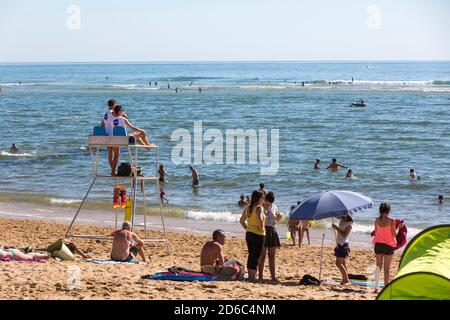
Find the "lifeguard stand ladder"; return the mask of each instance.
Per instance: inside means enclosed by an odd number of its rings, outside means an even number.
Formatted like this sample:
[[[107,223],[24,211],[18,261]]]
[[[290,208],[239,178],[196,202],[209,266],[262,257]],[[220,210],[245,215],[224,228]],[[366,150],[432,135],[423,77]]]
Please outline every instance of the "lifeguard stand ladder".
[[[112,236],[89,235],[83,234],[72,234],[71,230],[86,200],[94,185],[98,179],[106,179],[115,180],[117,185],[122,180],[129,180],[131,183],[131,193],[133,200],[133,204],[131,214],[131,219],[132,231],[136,226],[136,196],[139,180],[142,186],[141,188],[144,211],[144,237],[140,239],[145,242],[164,242],[168,253],[170,253],[169,245],[166,233],[165,222],[163,212],[162,200],[160,196],[160,189],[159,180],[157,176],[157,172],[159,164],[158,146],[154,144],[151,145],[149,150],[155,150],[155,161],[156,165],[155,176],[137,176],[138,158],[138,150],[142,148],[149,148],[138,144],[129,144],[129,136],[117,136],[95,135],[89,135],[88,144],[92,161],[94,177],[85,196],[78,209],[65,234],[65,238],[73,237],[74,238],[80,238],[112,240]],[[99,157],[100,149],[110,147],[123,148],[127,149],[130,159],[130,163],[134,174],[131,176],[117,176],[101,175],[98,170],[99,164]],[[163,231],[163,238],[153,238],[147,237],[146,197],[145,192],[145,181],[154,181],[156,185],[157,196]],[[118,229],[117,220],[118,213],[116,209],[115,226]]]

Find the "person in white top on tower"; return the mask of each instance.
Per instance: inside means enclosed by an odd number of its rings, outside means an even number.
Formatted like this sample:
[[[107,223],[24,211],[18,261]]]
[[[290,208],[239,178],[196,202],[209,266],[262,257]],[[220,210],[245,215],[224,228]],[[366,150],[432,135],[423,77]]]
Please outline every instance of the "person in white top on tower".
[[[143,129],[136,127],[126,118],[124,116],[124,108],[120,105],[116,105],[114,108],[114,116],[112,120],[113,127],[124,127],[126,132],[126,126],[134,131],[129,135],[134,137],[136,142],[144,146],[148,147],[147,150],[150,150],[150,146],[151,144],[146,133]]]

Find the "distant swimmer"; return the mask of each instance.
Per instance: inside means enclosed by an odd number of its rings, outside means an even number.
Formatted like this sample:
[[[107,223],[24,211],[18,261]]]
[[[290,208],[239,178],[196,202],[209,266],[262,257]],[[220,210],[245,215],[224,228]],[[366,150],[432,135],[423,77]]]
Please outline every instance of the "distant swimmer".
[[[158,81],[155,81],[155,85],[156,87],[158,83],[156,82]]]
[[[149,86],[152,86],[152,82],[150,80],[149,82]]]
[[[314,165],[314,169],[316,170],[320,169],[320,161],[321,163],[320,159],[316,159],[316,161]]]
[[[193,83],[193,81],[191,81],[189,85],[191,87]]]
[[[20,149],[14,144],[16,143],[13,143],[10,149],[10,153],[15,154],[16,154],[20,153]]]
[[[305,83],[306,82],[302,81],[302,87],[306,86],[305,85]]]
[[[191,165],[189,167],[190,171],[191,169],[192,177],[192,186],[195,187],[200,185],[199,182],[199,175],[197,170]]]
[[[241,208],[245,208],[248,204],[246,200],[245,201],[244,196],[243,193],[240,197],[240,201],[238,202],[238,206]]]
[[[353,173],[351,169],[349,169],[346,175],[347,180],[348,179],[352,179],[354,177]]]
[[[199,86],[198,90],[201,94],[202,91],[202,88],[200,87]]]
[[[168,89],[170,89],[170,83],[167,84]]]
[[[352,77],[352,80],[351,82],[353,85],[354,81],[354,77]]]
[[[177,93],[178,93],[179,90],[177,86],[175,89],[176,94]]]
[[[104,78],[108,80],[109,78],[110,77],[106,77]]]
[[[263,193],[264,195],[268,192],[266,192],[264,183],[260,183],[259,187],[260,185],[260,187],[258,191]]]
[[[438,204],[442,205],[443,203],[444,205],[444,199],[443,195],[439,195],[438,198]]]
[[[330,169],[335,172],[342,168],[348,169],[349,168],[345,166],[340,163],[339,164],[335,158],[334,159],[333,157],[332,162],[327,168],[328,169]]]
[[[421,178],[421,177],[417,175],[416,171],[414,169],[410,169],[410,173],[409,175],[410,179],[415,180],[420,180]]]

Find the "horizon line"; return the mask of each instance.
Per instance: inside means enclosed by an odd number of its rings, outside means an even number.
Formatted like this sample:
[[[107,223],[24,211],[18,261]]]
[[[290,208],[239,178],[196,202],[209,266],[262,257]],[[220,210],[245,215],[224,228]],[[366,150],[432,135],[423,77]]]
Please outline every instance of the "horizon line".
[[[326,63],[344,63],[381,62],[450,62],[450,59],[366,59],[335,59],[337,60],[320,59],[316,60],[312,59],[305,59],[303,60],[152,60],[132,60],[100,61],[85,60],[79,61],[0,61],[0,64],[153,64],[176,63],[309,63],[313,62]]]

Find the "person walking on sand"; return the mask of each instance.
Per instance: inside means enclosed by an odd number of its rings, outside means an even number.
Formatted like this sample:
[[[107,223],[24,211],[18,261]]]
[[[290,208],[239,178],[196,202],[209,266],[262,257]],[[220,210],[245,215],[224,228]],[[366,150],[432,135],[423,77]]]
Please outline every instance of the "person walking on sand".
[[[251,202],[244,210],[241,216],[240,221],[241,226],[247,231],[245,236],[247,245],[248,253],[247,265],[249,282],[255,282],[256,278],[257,269],[262,250],[263,250],[264,246],[266,232],[265,231],[265,224],[266,216],[264,213],[264,209],[262,205],[264,201],[264,193],[255,189],[251,196]]]
[[[191,169],[192,177],[192,186],[195,187],[200,185],[199,182],[199,175],[197,170],[191,165],[189,167],[190,171]]]
[[[163,183],[167,182],[166,178],[164,177],[169,176],[171,176],[165,171],[164,166],[163,164],[160,164],[158,172],[159,176],[159,182],[163,182]]]
[[[343,168],[347,169],[348,167],[345,166],[340,163],[339,164],[335,158],[334,159],[333,157],[332,162],[327,168],[328,169],[326,170],[331,169],[331,171],[336,172],[340,169]]]
[[[337,245],[334,250],[334,254],[336,257],[336,265],[342,274],[342,278],[341,285],[344,285],[350,283],[348,274],[348,270],[346,264],[346,259],[349,255],[350,250],[348,240],[349,235],[352,229],[353,220],[350,215],[340,216],[340,221],[339,226],[332,224],[332,229],[336,230],[336,239]]]
[[[139,254],[142,260],[146,262],[145,252],[143,248],[144,244],[142,241],[135,233],[131,232],[131,222],[125,221],[122,225],[122,229],[114,231],[111,235],[113,236],[113,240],[111,256],[111,260],[115,261],[124,262],[128,262],[132,260]]]
[[[396,237],[400,228],[404,228],[404,223],[401,223],[396,227],[395,219],[390,218],[391,208],[390,204],[386,203],[381,203],[379,209],[380,216],[375,220],[375,234],[373,239],[374,249],[376,256],[376,264],[377,268],[376,272],[380,273],[384,266],[384,284],[386,288],[390,281],[390,267],[394,251],[397,245]],[[378,292],[378,288],[376,288],[374,292]]]
[[[269,263],[269,268],[272,282],[278,282],[276,275],[276,249],[281,247],[279,237],[277,231],[275,227],[278,221],[282,220],[282,215],[279,211],[277,207],[274,203],[275,199],[273,192],[268,192],[265,196],[263,207],[264,207],[264,212],[266,216],[265,225],[266,234],[264,246],[259,262],[258,268],[259,274],[259,280],[262,281],[263,279],[263,274],[266,255],[268,255]]]

